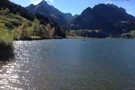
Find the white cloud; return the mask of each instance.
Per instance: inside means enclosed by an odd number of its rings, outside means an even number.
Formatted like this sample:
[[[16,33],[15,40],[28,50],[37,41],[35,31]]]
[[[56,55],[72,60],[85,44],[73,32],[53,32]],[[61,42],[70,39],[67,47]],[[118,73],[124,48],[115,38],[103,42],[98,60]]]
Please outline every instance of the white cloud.
[[[35,5],[42,1],[43,0],[28,0]],[[53,0],[46,0],[44,1],[49,1],[53,3],[55,1]]]
[[[42,1],[40,0],[28,0],[35,5],[39,3],[40,2]]]
[[[54,0],[49,0],[53,3]]]

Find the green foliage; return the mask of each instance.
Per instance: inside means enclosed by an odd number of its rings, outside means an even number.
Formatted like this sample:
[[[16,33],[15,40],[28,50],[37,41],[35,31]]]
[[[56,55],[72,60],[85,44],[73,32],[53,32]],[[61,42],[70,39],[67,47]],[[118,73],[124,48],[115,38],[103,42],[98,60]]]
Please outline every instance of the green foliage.
[[[133,30],[129,33],[131,34],[134,39],[135,37],[135,30]]]
[[[7,14],[3,14],[3,11],[0,11],[0,22],[5,24],[6,28],[9,30],[15,29],[16,28],[21,25],[23,21],[25,21],[29,23],[31,23],[31,21],[27,20],[27,19],[20,16],[16,14],[13,14],[9,12]],[[2,13],[2,14],[1,15],[1,13]]]
[[[13,35],[12,31],[7,30],[5,25],[4,24],[0,22],[0,40],[9,41],[13,41]]]
[[[35,19],[32,24],[30,24],[27,22],[23,22],[22,25],[17,28],[14,33],[14,39],[16,40],[20,40],[21,39],[22,40],[27,39],[25,40],[36,39],[42,39],[40,38],[45,39],[50,39],[54,37],[55,36],[56,37],[57,35],[60,39],[62,34],[60,32],[56,32],[60,34],[56,34],[55,31],[56,31],[55,27],[51,27],[50,23],[49,25],[48,23],[46,26],[42,24],[39,23],[41,22],[37,19]],[[61,30],[61,28],[58,29]]]
[[[52,38],[53,35],[55,31],[54,28],[51,28],[50,24],[47,24],[46,26],[42,24],[43,25],[41,25],[39,20],[37,18],[33,21],[32,26],[32,31],[31,29],[32,33],[32,36],[39,36],[44,39],[48,38],[46,39],[51,38]]]
[[[86,37],[99,38],[104,38],[109,36],[107,34],[100,30],[89,30],[85,29],[87,30],[74,30],[66,31],[66,34],[70,36],[79,36]]]

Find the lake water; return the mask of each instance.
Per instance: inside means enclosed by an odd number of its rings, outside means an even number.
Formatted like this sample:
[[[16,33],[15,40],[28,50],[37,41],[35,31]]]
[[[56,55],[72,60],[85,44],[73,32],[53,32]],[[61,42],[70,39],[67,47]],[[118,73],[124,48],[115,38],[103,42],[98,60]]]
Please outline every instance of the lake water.
[[[5,63],[1,63],[0,66],[0,90],[135,90],[135,40],[121,39],[87,39],[85,43],[84,44],[83,39],[63,39],[61,40],[53,40],[31,41],[18,41],[14,42],[15,50],[15,57],[11,62]]]

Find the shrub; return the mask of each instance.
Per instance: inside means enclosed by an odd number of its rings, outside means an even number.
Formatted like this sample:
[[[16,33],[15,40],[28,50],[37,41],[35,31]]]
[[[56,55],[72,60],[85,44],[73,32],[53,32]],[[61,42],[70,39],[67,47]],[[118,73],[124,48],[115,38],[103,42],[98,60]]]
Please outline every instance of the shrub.
[[[46,31],[46,27],[44,25],[40,25],[40,37],[44,39],[48,38],[49,34],[47,30]]]
[[[31,38],[30,30],[29,26],[27,22],[23,22],[21,26],[16,30],[15,29],[14,38],[16,40],[20,40],[18,39],[25,40],[30,40]]]
[[[33,32],[32,35],[35,36],[40,36],[40,21],[37,19],[35,19],[32,24],[32,28]]]
[[[55,28],[51,28],[50,24],[47,24],[46,28],[47,32],[47,36],[45,37],[52,38],[53,38],[53,37],[55,33]]]

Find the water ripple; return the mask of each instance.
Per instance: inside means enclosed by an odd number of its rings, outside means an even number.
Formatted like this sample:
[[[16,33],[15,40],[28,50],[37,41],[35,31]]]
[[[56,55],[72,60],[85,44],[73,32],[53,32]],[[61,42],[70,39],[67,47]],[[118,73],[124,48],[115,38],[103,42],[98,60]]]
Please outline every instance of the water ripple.
[[[135,55],[134,57],[135,49],[135,42],[128,40],[114,40],[106,40],[108,39],[100,40],[94,40],[90,39],[84,44],[81,39],[76,39],[72,40],[68,39],[70,40],[56,40],[34,41],[20,41],[14,42],[14,49],[15,57],[12,61],[3,63],[0,63],[0,90],[126,90],[135,89],[135,65]],[[130,44],[132,44],[132,50],[129,46],[131,46]]]

